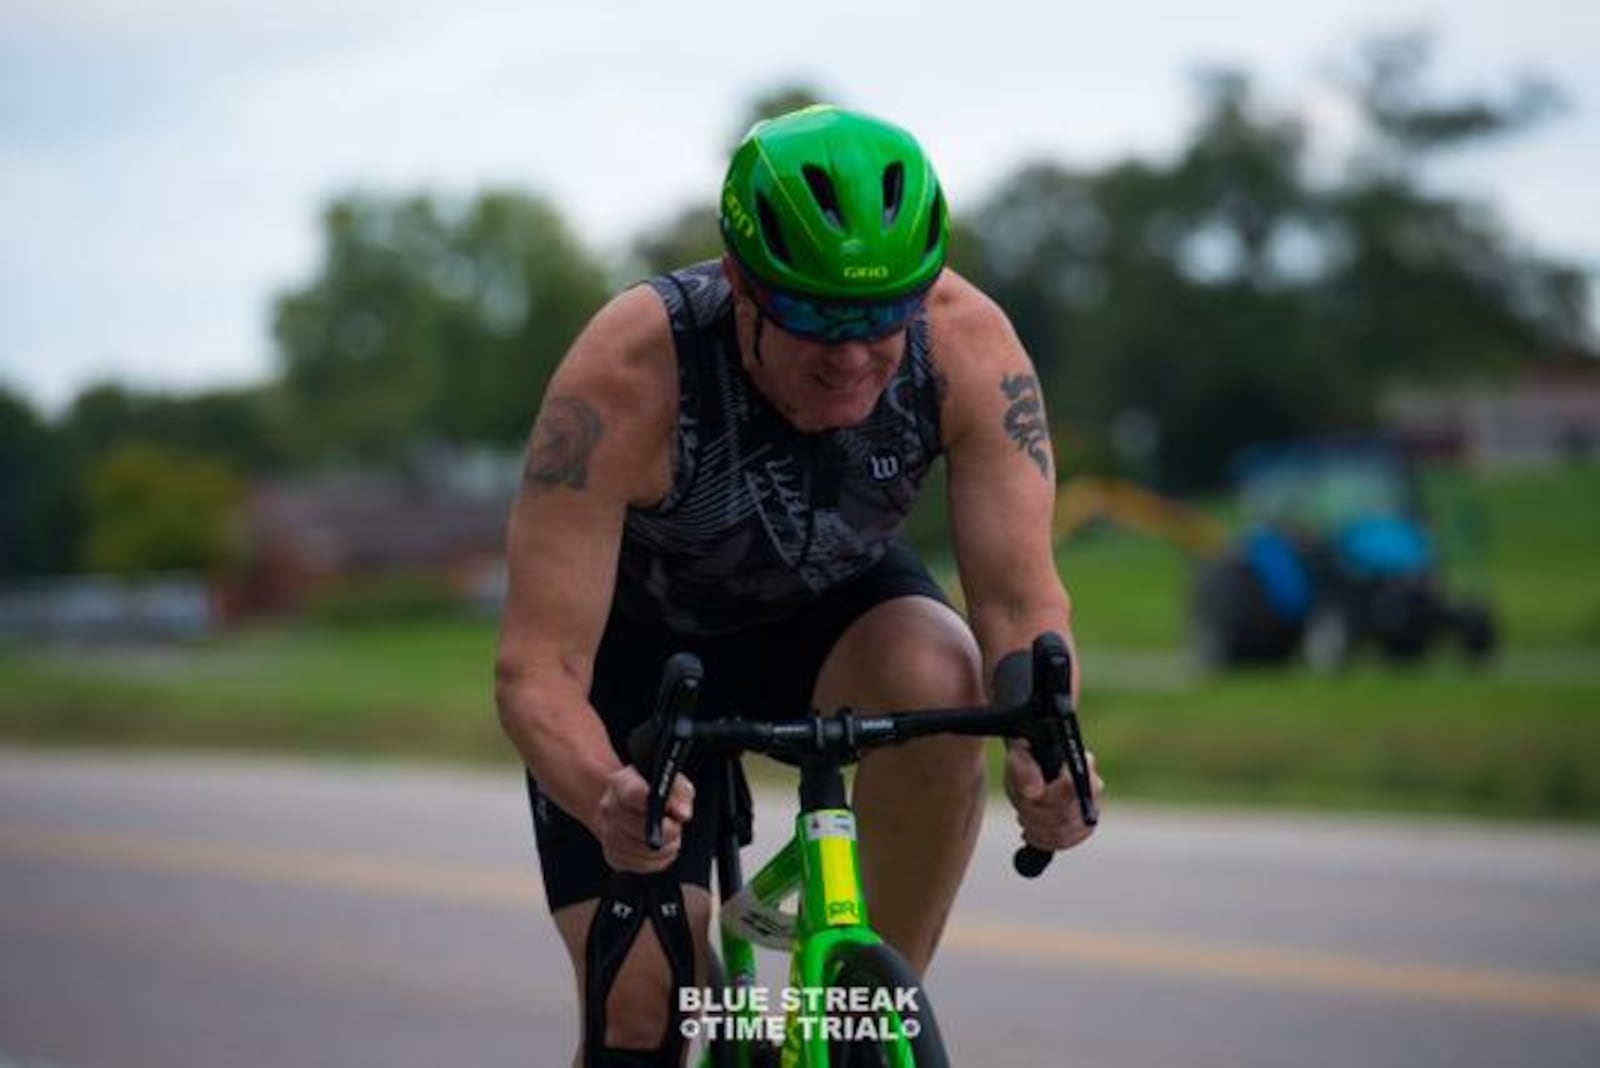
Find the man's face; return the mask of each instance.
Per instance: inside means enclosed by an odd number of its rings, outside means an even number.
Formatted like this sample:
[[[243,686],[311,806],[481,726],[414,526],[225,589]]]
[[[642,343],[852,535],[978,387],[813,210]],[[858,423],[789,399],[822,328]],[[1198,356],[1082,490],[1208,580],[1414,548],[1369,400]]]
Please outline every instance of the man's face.
[[[759,298],[749,281],[735,274],[737,332],[744,368],[766,398],[799,430],[813,432],[857,425],[865,421],[899,368],[906,351],[910,317],[920,302],[889,310],[873,322],[858,325],[852,320],[827,340],[786,328],[778,313],[792,310],[763,293]],[[802,307],[798,324],[813,325],[816,317]],[[846,311],[876,317],[880,309],[851,309]]]
[[[830,344],[807,340],[785,332],[767,322],[763,329],[760,344],[761,362],[756,362],[751,344],[742,344],[745,368],[765,397],[799,430],[811,432],[855,426],[866,420],[897,371],[906,349],[906,330],[872,341],[852,341]],[[754,314],[743,334],[750,338],[754,332]]]

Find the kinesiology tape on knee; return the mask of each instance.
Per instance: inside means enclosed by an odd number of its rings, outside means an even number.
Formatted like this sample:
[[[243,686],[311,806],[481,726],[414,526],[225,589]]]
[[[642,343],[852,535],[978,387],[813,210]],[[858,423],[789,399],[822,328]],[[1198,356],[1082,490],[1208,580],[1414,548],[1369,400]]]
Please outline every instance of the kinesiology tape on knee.
[[[694,957],[693,942],[681,888],[670,874],[647,876],[614,873],[597,905],[586,943],[584,1014],[585,1068],[604,1068],[612,1064],[625,1068],[629,1065],[678,1064],[682,1048],[676,993],[693,982]],[[668,1029],[660,1050],[643,1052],[609,1050],[602,1045],[607,1031],[606,1009],[612,986],[630,948],[647,922],[660,942],[672,976]],[[648,1058],[641,1061],[608,1061],[603,1058],[611,1054]]]

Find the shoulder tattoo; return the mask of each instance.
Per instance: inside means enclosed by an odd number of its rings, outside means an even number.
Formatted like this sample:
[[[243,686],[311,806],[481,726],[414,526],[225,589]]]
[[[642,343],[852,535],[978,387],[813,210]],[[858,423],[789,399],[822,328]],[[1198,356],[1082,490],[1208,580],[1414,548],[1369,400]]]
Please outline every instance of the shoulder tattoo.
[[[590,458],[603,433],[603,422],[593,407],[581,399],[570,396],[555,396],[547,399],[534,428],[523,477],[525,484],[535,490],[565,486],[577,491],[586,487]]]
[[[1004,376],[999,387],[1009,402],[1003,418],[1005,432],[1019,450],[1027,453],[1047,479],[1051,477],[1051,462],[1048,430],[1042,401],[1035,376],[1030,375]]]

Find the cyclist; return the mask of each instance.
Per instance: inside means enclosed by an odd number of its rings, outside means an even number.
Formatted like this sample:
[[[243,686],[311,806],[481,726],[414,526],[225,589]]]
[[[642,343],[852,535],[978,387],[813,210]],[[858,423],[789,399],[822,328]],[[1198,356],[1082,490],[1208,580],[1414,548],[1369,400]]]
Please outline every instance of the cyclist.
[[[681,883],[701,956],[709,917],[710,820],[721,781],[692,760],[669,800],[665,848],[652,852],[642,840],[646,782],[618,756],[633,725],[650,715],[661,662],[678,649],[697,652],[707,667],[701,715],[797,716],[845,705],[887,711],[1025,697],[1031,639],[1046,629],[1068,634],[1070,603],[1054,567],[1050,527],[1055,476],[1045,413],[1032,364],[1000,308],[945,265],[950,227],[934,168],[910,133],[866,114],[819,105],[756,124],[732,155],[720,203],[724,256],[658,277],[620,294],[585,327],[551,381],[536,420],[509,532],[510,589],[496,666],[500,721],[525,761],[548,906],[582,983],[586,931],[610,871],[671,871]],[[866,897],[875,926],[920,975],[929,964],[975,843],[985,793],[981,740],[944,736],[869,753],[855,777]],[[660,941],[637,938],[609,996],[604,1052],[590,1051],[590,1064],[676,1064],[666,1030],[670,981]],[[1008,752],[1004,779],[1027,842],[1047,850],[1069,849],[1089,836],[1066,776],[1049,785],[1022,744]],[[951,529],[970,627],[897,533],[933,460],[947,458]]]

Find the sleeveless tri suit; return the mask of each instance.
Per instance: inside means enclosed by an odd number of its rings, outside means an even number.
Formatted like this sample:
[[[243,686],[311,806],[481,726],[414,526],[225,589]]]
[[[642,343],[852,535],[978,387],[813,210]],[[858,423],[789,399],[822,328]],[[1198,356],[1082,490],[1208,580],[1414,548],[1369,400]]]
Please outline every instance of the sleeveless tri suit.
[[[596,658],[591,698],[619,752],[633,726],[650,714],[662,663],[675,651],[693,651],[705,662],[701,715],[775,719],[808,714],[814,685],[830,650],[850,624],[878,603],[901,596],[946,597],[898,534],[940,450],[939,389],[926,320],[920,315],[908,329],[905,356],[872,414],[859,426],[815,434],[798,431],[765,399],[743,368],[735,338],[732,292],[716,260],[650,279],[670,318],[678,371],[679,407],[670,492],[657,506],[626,513],[613,606]],[[553,909],[598,896],[609,873],[594,838],[529,781],[547,896]],[[709,819],[688,824],[676,869],[682,881],[707,886],[713,846]],[[691,758],[688,773],[696,785],[696,811],[716,811],[722,776],[708,774],[709,763]]]

